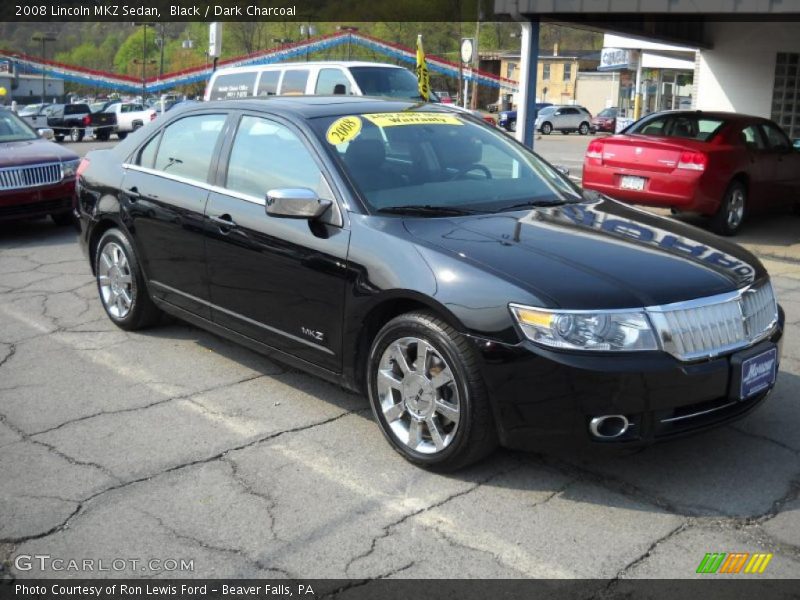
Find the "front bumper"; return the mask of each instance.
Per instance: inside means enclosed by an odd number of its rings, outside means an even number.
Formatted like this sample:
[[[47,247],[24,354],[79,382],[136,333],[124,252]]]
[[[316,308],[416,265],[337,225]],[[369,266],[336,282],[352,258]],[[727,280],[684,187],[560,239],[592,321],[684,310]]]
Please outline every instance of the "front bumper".
[[[0,222],[39,217],[55,214],[66,213],[72,211],[75,182],[73,178],[52,185],[0,192]]]
[[[557,445],[581,443],[615,446],[639,446],[706,429],[742,417],[768,397],[769,390],[742,401],[732,398],[732,359],[738,352],[705,361],[684,363],[663,352],[602,356],[550,351],[526,342],[512,346],[474,339],[483,360],[483,373],[492,403],[500,439],[504,446],[520,449],[543,449]],[[591,419],[603,415],[624,415],[632,425],[626,434],[613,440],[599,440],[590,435],[589,426]],[[780,358],[785,317],[781,308],[777,326],[770,337],[750,348],[777,346]]]

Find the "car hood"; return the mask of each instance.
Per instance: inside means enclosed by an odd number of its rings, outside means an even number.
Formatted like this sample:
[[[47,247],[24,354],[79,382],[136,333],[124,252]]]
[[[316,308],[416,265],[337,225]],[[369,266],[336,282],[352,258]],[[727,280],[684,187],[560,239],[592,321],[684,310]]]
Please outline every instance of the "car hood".
[[[528,300],[550,308],[592,309],[626,308],[660,305],[715,295],[744,287],[765,275],[764,268],[754,256],[742,248],[696,228],[632,208],[594,194],[586,194],[596,200],[551,207],[538,207],[530,211],[441,219],[408,219],[405,224],[407,231],[428,246],[447,251],[460,259],[513,283],[534,296]]]
[[[41,138],[36,140],[0,143],[0,168],[21,165],[51,162],[76,160],[80,157],[74,152],[55,143]]]

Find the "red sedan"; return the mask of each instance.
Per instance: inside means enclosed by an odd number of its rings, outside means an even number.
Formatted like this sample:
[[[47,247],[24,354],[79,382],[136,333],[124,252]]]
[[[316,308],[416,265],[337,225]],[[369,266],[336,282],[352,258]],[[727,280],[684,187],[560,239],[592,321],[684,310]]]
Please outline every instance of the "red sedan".
[[[800,153],[776,124],[766,119],[731,113],[691,111],[674,111],[654,114],[638,121],[619,134],[591,142],[587,148],[583,172],[583,186],[628,203],[672,208],[676,211],[697,213],[711,217],[712,228],[723,236],[737,233],[748,215],[771,209],[796,205],[800,200]]]
[[[80,161],[79,156],[70,150],[47,140],[40,138],[35,130],[9,110],[0,110],[0,222],[50,215],[57,224],[64,225],[71,223],[76,171]]]

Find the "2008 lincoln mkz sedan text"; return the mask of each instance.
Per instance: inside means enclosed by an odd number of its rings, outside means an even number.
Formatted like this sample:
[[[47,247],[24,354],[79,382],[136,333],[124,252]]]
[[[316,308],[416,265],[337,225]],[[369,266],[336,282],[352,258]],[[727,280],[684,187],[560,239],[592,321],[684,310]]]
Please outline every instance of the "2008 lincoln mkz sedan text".
[[[103,306],[111,320],[126,330],[151,326],[162,310],[369,396],[378,423],[391,445],[412,463],[451,470],[486,456],[498,443],[523,449],[564,437],[613,446],[643,444],[739,418],[766,398],[777,377],[784,318],[763,265],[746,250],[697,229],[635,209],[578,187],[532,152],[470,116],[438,105],[339,96],[236,100],[192,105],[146,126],[113,149],[91,152],[79,167],[78,196],[82,246],[90,259]]]

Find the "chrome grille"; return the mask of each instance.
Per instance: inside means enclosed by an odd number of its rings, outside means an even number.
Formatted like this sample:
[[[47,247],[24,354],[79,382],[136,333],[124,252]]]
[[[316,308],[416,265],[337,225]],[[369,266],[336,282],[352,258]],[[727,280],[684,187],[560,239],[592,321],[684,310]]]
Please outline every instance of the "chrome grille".
[[[649,307],[647,311],[656,330],[664,350],[682,360],[690,360],[709,357],[749,345],[762,338],[771,331],[778,318],[777,305],[771,284],[767,282],[762,285],[727,294],[659,307]]]
[[[43,164],[4,168],[0,169],[0,190],[9,190],[27,188],[53,184],[59,182],[63,178],[61,163],[50,163],[48,164]]]

